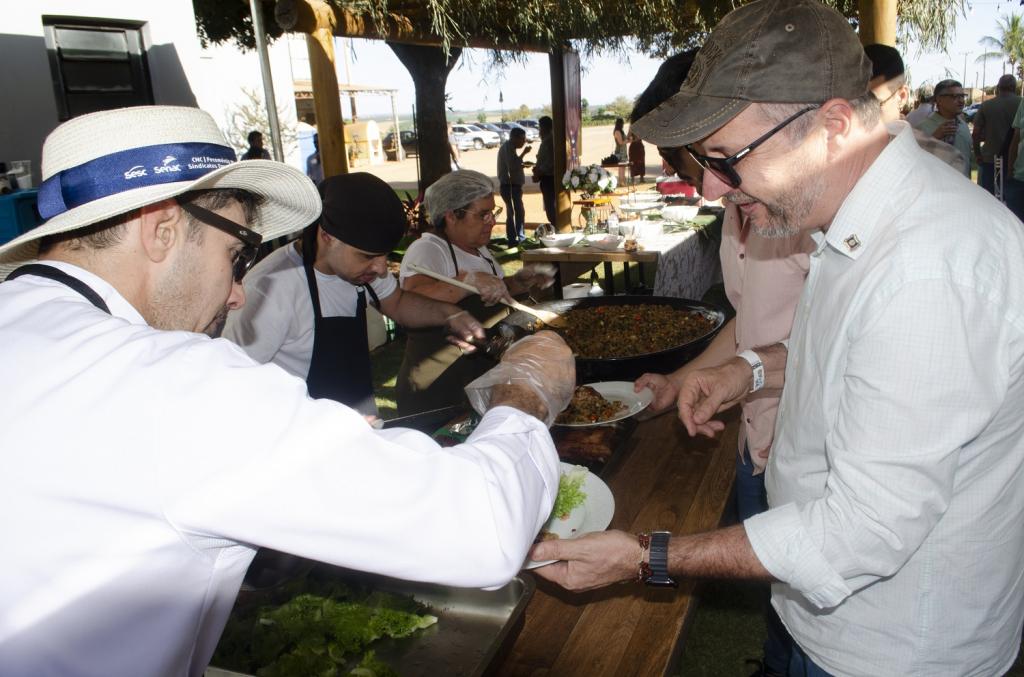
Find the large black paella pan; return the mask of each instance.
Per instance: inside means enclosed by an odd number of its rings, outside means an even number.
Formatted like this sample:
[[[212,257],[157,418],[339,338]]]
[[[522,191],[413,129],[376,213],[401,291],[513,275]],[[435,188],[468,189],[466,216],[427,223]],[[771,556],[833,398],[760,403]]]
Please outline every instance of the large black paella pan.
[[[690,340],[655,351],[616,357],[587,357],[576,354],[577,381],[581,383],[617,380],[633,380],[645,372],[669,373],[700,354],[726,321],[725,312],[714,306],[686,299],[654,296],[611,296],[557,300],[536,304],[537,308],[563,314],[570,310],[619,306],[666,306],[677,311],[686,311],[697,314],[706,320],[707,330]],[[538,329],[538,321],[534,316],[518,311],[501,320],[490,333],[517,339]],[[623,339],[597,323],[593,329],[596,342],[605,341],[613,348]],[[645,317],[638,313],[637,318]]]

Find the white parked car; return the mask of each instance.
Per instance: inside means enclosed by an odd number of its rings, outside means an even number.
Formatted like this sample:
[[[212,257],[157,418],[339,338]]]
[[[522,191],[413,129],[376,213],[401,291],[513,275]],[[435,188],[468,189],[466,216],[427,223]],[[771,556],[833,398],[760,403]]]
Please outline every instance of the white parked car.
[[[490,148],[498,146],[501,141],[500,137],[497,133],[467,124],[458,124],[451,126],[460,150],[472,148],[480,150],[485,147]]]

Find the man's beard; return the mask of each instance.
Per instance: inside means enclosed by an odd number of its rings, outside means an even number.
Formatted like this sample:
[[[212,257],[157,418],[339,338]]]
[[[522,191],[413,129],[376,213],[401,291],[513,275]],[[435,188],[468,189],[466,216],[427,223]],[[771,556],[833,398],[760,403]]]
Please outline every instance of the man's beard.
[[[815,205],[825,193],[826,186],[823,176],[819,171],[798,182],[800,187],[794,187],[779,195],[771,202],[763,201],[738,191],[726,195],[727,200],[735,204],[745,204],[756,202],[762,205],[767,213],[767,222],[750,222],[758,236],[767,239],[783,239],[795,236],[808,224],[809,217]]]

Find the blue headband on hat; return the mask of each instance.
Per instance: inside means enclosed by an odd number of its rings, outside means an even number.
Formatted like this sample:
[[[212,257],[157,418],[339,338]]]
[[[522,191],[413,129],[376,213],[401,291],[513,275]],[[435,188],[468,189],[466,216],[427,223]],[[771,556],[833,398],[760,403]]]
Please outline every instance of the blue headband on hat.
[[[230,148],[216,143],[187,143],[163,144],[125,150],[102,156],[60,172],[42,182],[37,196],[39,213],[44,220],[96,200],[138,188],[168,183],[196,180],[212,171],[235,162],[235,152]]]

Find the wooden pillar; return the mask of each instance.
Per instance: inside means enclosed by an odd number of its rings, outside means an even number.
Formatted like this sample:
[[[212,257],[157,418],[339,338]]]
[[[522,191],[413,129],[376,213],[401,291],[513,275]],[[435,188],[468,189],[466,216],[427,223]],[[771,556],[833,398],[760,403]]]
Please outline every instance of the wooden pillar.
[[[891,46],[896,46],[897,0],[858,0],[859,20],[859,36],[862,44],[883,44]]]
[[[564,52],[560,49],[549,52],[549,65],[551,92],[552,122],[552,135],[557,219],[554,225],[557,231],[567,230],[571,225],[571,194],[563,187],[562,178],[568,167],[567,156],[565,75],[564,70]]]
[[[325,178],[349,172],[346,150],[337,76],[335,68],[335,55],[333,39],[335,16],[332,8],[321,0],[309,0],[308,4],[315,14],[316,26],[307,37],[307,45],[322,166]]]

